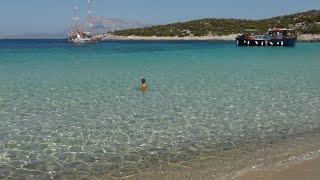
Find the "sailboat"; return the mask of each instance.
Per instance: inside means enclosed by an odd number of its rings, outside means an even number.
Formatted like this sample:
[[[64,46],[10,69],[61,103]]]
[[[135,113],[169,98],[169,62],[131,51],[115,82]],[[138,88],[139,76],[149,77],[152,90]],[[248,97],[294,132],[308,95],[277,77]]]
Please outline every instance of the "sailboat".
[[[93,34],[92,33],[92,25],[91,8],[91,4],[90,0],[87,1],[88,5],[88,13],[89,27],[89,31],[86,31],[80,30],[78,22],[79,19],[78,14],[77,4],[75,5],[74,10],[74,16],[76,17],[72,18],[75,20],[75,24],[74,29],[69,32],[68,37],[69,42],[72,43],[78,44],[91,43],[96,43],[100,41],[100,38],[99,38]]]

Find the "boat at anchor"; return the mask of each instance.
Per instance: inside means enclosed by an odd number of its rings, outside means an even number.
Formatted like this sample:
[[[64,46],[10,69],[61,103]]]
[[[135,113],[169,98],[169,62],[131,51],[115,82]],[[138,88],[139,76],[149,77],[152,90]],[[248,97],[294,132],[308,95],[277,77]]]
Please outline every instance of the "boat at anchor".
[[[297,36],[293,31],[293,29],[281,28],[271,28],[273,29],[269,29],[267,33],[263,34],[256,34],[252,32],[250,33],[245,33],[236,37],[236,41],[238,46],[294,46],[297,40]]]
[[[75,5],[74,9],[74,13],[75,17],[73,18],[75,21],[74,29],[69,32],[68,36],[68,40],[70,43],[79,44],[92,43],[96,43],[100,41],[102,39],[98,37],[99,36],[93,34],[92,31],[92,25],[91,8],[91,4],[90,0],[87,1],[88,7],[88,13],[89,27],[88,31],[85,31],[80,28],[79,27],[78,19],[79,21],[77,5]]]

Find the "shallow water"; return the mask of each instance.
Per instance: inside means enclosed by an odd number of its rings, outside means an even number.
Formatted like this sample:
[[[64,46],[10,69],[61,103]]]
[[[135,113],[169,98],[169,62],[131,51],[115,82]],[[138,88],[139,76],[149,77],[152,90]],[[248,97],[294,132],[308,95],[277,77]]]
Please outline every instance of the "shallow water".
[[[177,163],[210,156],[215,153],[234,148],[244,143],[264,143],[294,136],[302,136],[307,133],[319,132],[320,102],[320,50],[320,43],[299,43],[293,48],[253,47],[236,47],[232,42],[212,42],[176,41],[170,42],[114,41],[82,46],[71,45],[62,40],[1,40],[0,48],[0,178],[85,178],[95,176],[123,177],[139,173],[143,169],[162,163]],[[144,93],[137,91],[141,78],[146,78],[150,89]]]

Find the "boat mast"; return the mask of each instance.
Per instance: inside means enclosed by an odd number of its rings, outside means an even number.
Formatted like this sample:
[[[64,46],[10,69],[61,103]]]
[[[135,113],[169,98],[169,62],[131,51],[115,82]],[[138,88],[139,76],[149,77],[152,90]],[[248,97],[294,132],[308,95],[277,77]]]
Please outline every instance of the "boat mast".
[[[91,11],[91,7],[90,0],[88,0],[88,11],[89,25],[89,32],[93,31],[92,30],[92,22]]]
[[[74,9],[74,18],[73,18],[75,21],[75,30],[79,29],[78,28],[78,21],[80,18],[78,16],[77,8],[77,4],[76,2]]]

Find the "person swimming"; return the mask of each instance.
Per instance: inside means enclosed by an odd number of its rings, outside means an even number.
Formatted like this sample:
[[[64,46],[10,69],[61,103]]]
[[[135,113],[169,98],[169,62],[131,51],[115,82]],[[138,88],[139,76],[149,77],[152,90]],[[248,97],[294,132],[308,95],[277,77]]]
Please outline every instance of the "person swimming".
[[[148,84],[147,84],[145,79],[141,79],[141,83],[140,90],[143,91],[147,90],[148,86]]]

